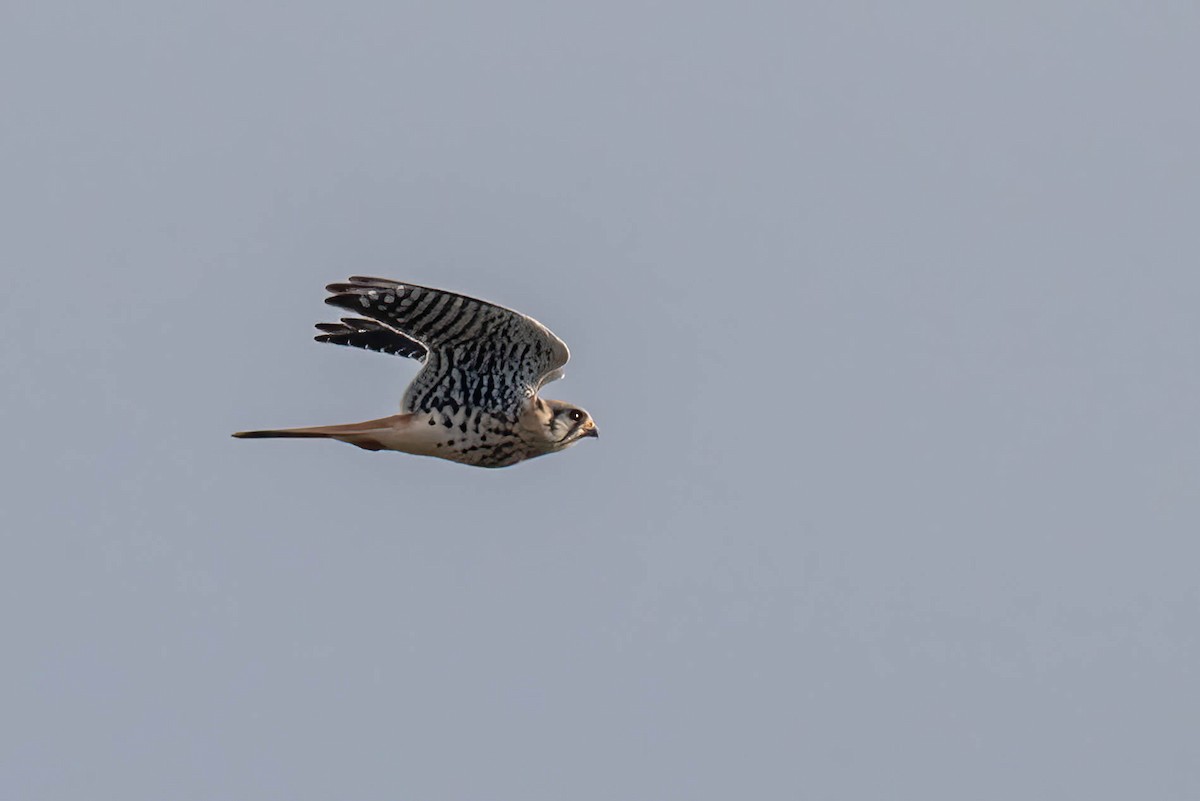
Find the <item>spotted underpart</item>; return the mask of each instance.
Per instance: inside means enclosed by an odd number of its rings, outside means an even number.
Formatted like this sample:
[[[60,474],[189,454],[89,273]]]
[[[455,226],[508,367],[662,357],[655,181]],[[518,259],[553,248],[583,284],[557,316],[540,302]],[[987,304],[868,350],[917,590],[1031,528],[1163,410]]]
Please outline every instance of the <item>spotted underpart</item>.
[[[504,467],[550,452],[545,443],[520,427],[477,410],[462,410],[452,414],[435,414],[430,420],[439,435],[433,446],[435,455],[458,462],[483,467]]]
[[[491,303],[445,291],[377,278],[353,277],[346,283],[329,284],[327,303],[369,317],[427,349],[424,365],[401,399],[402,412],[443,415],[449,427],[459,427],[479,434],[489,421],[503,423],[511,430],[546,379],[557,378],[570,355],[565,343],[534,319]],[[502,443],[477,443],[471,445],[502,459],[506,453]],[[326,336],[346,338],[351,334],[330,330]],[[369,328],[353,334],[365,338]]]

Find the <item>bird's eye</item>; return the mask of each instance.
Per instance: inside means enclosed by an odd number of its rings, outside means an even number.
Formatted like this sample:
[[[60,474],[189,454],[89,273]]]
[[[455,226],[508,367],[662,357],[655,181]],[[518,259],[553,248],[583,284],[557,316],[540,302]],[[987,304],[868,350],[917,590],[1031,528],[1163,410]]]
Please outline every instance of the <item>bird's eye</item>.
[[[577,422],[581,421],[584,416],[582,411],[577,409],[575,410],[571,410],[568,415],[571,420]]]

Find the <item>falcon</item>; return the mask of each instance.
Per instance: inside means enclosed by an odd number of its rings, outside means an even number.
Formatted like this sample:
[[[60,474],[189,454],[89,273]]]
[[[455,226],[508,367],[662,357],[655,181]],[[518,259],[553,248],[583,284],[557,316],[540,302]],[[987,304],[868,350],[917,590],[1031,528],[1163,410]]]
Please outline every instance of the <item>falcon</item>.
[[[420,360],[424,364],[402,395],[400,414],[364,422],[341,425],[237,432],[237,438],[321,438],[338,440],[371,451],[387,450],[436,457],[479,467],[503,467],[567,448],[584,438],[599,436],[594,422],[586,410],[564,402],[538,397],[542,386],[561,377],[570,352],[564,342],[533,318],[494,304],[452,292],[379,278],[355,276],[345,283],[329,284],[327,304],[357,313],[336,323],[319,323],[317,341],[357,347]]]

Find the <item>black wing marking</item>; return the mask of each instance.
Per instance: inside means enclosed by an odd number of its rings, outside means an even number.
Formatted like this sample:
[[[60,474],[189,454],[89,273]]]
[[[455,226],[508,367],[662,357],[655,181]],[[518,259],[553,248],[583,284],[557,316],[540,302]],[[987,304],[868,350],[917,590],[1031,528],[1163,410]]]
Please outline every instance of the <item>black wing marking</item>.
[[[369,350],[422,360],[426,359],[427,349],[423,345],[407,336],[370,319],[343,317],[340,323],[320,323],[315,327],[326,333],[315,336],[316,341],[363,348]]]
[[[513,421],[545,381],[557,377],[570,356],[566,344],[536,320],[507,308],[451,292],[384,279],[355,276],[346,283],[331,284],[327,288],[332,294],[325,302],[371,318],[419,342],[429,350],[425,364],[406,391],[401,403],[403,412],[446,410],[455,413],[470,406]]]

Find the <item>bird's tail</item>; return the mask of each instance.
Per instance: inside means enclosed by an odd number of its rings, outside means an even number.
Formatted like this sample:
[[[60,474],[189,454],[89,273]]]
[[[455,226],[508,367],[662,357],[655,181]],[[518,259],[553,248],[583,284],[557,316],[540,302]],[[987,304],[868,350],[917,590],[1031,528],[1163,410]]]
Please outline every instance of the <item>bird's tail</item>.
[[[380,450],[386,447],[377,435],[394,430],[409,415],[395,415],[395,416],[351,424],[268,430],[259,430],[236,432],[232,436],[236,438],[326,438],[339,440],[369,450]]]
[[[329,432],[321,431],[315,428],[299,428],[297,429],[269,430],[259,430],[236,432],[231,435],[236,438],[328,438],[336,436]]]

